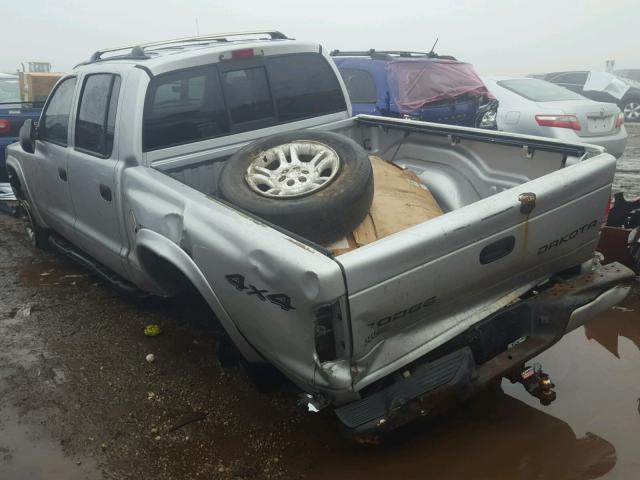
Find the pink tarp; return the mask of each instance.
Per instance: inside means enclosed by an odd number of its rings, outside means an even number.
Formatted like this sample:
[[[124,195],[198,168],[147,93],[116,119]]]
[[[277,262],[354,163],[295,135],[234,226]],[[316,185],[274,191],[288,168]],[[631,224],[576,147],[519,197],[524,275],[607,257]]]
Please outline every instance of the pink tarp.
[[[417,61],[407,60],[389,63],[386,67],[389,75],[389,82],[394,100],[401,113],[410,113],[420,108],[425,104],[453,98],[466,94],[470,94],[494,98],[477,74],[471,64],[454,61]]]

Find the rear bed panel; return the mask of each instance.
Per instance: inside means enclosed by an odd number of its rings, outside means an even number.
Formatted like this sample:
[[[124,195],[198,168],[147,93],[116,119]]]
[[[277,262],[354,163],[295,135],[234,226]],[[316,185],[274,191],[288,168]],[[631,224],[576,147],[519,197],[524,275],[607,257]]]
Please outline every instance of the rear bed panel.
[[[455,334],[488,315],[510,292],[519,295],[540,281],[561,270],[581,263],[590,258],[598,241],[599,229],[609,196],[616,161],[609,155],[601,155],[485,199],[341,256],[337,260],[343,265],[349,294],[353,341],[353,357],[360,371],[356,382],[361,386],[433,349]],[[521,213],[518,196],[526,192],[536,193],[536,206],[529,215]],[[512,246],[512,252],[490,263],[493,254],[499,255]],[[484,251],[484,265],[479,261],[484,248],[501,240],[497,247]]]

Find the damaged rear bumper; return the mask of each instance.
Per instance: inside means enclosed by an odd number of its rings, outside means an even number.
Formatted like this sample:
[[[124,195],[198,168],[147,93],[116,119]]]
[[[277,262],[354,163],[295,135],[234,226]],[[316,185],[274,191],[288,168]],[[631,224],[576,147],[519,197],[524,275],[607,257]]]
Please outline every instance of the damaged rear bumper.
[[[559,341],[564,334],[582,325],[592,317],[618,303],[626,297],[634,277],[633,272],[620,264],[614,263],[605,266],[599,265],[587,272],[558,281],[544,291],[536,292],[501,310],[467,330],[418,362],[392,375],[396,380],[354,402],[336,409],[336,414],[351,435],[361,438],[390,431],[417,419],[435,416],[456,402],[465,400],[481,389],[505,376],[512,376],[520,371],[526,362]]]

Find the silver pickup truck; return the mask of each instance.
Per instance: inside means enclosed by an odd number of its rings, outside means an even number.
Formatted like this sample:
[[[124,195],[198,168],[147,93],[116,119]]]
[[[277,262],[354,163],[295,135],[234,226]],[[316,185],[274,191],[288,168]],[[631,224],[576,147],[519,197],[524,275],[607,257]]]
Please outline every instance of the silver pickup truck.
[[[271,363],[300,387],[310,410],[331,406],[348,431],[360,435],[382,432],[435,413],[505,376],[522,381],[543,398],[550,395],[550,380],[540,372],[525,368],[527,361],[600,312],[623,300],[630,288],[633,272],[618,264],[600,265],[594,252],[608,204],[616,163],[602,148],[532,137],[373,116],[351,116],[345,87],[327,51],[317,44],[294,41],[278,32],[253,32],[191,38],[99,51],[56,84],[37,125],[29,121],[22,127],[20,143],[8,147],[7,166],[11,184],[24,209],[27,231],[35,246],[53,246],[122,286],[169,297],[189,284],[198,290],[248,363]],[[220,179],[233,155],[262,139],[297,131],[333,134],[356,147],[414,172],[437,200],[445,214],[338,256],[320,244],[222,198]],[[290,199],[269,186],[262,197],[285,208]],[[338,153],[328,165],[330,175],[317,181],[329,183],[344,161]],[[248,170],[242,182],[255,181]]]

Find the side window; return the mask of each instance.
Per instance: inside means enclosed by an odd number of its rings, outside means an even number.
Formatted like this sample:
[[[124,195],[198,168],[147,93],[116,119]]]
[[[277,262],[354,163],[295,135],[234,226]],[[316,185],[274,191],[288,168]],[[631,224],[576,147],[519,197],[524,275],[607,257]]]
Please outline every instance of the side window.
[[[115,128],[115,120],[120,84],[120,77],[112,74],[94,74],[86,77],[81,96],[76,126],[75,147],[80,150],[106,158],[110,157],[112,152]]]
[[[165,74],[154,77],[149,86],[146,99],[143,124],[143,150],[148,151],[212,138],[229,133],[229,122],[216,67],[208,67],[183,70]]]
[[[285,55],[273,57],[265,57],[265,62],[268,67],[269,78],[275,99],[278,112],[278,118],[280,122],[288,122],[306,118],[334,113],[346,110],[345,100],[342,90],[334,72],[322,55],[315,53],[302,53]]]
[[[76,82],[76,78],[70,78],[65,80],[55,89],[43,114],[39,126],[39,139],[49,141],[63,146],[67,146],[69,120]]]
[[[364,70],[356,69],[341,69],[340,71],[346,86],[350,99],[352,103],[377,103],[377,91],[374,80],[370,73]]]
[[[262,66],[224,72],[222,78],[227,103],[232,123],[235,125],[274,117],[273,103],[265,70]]]

